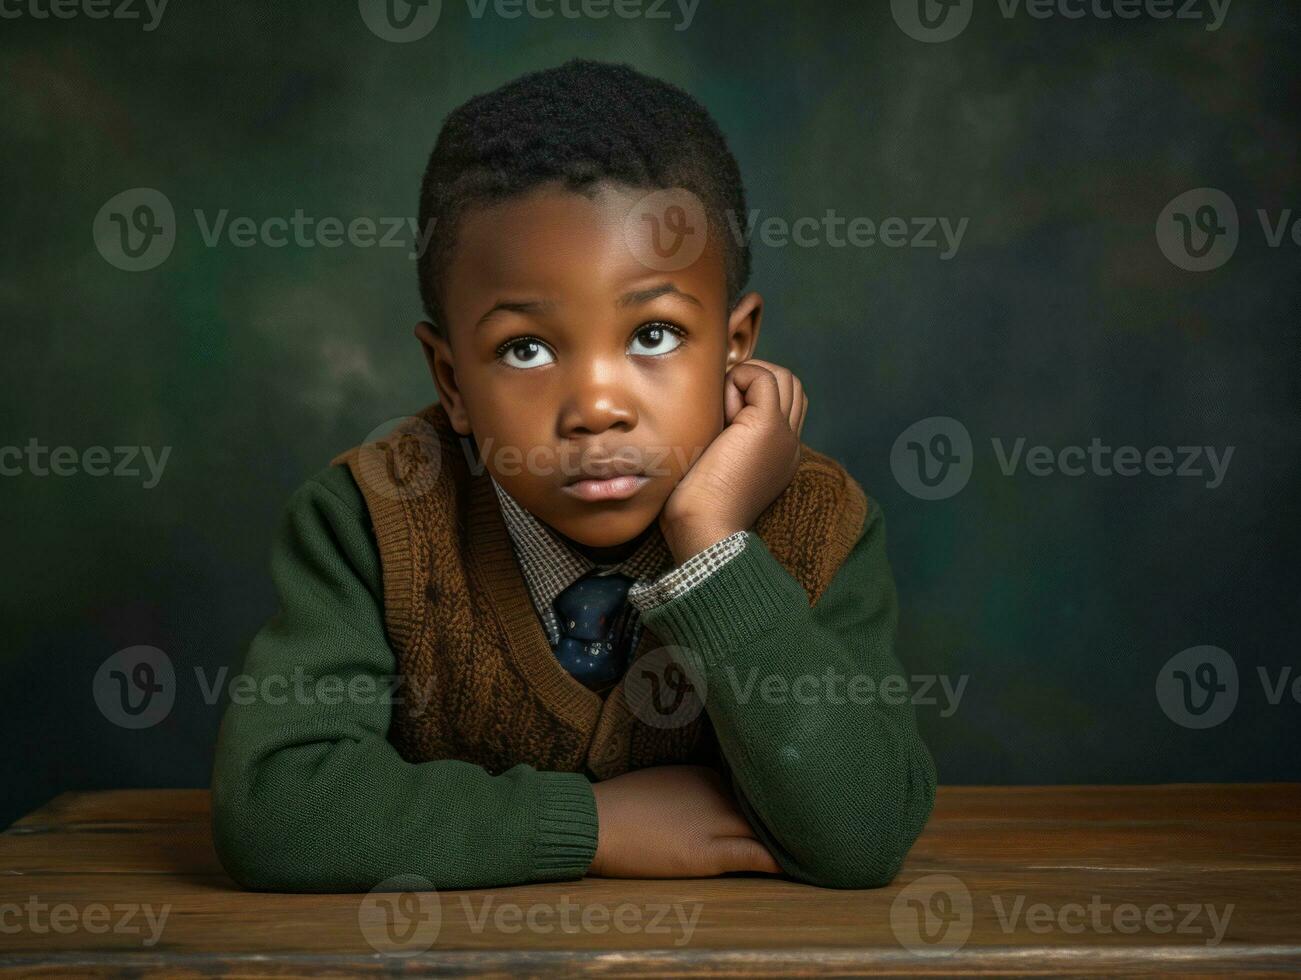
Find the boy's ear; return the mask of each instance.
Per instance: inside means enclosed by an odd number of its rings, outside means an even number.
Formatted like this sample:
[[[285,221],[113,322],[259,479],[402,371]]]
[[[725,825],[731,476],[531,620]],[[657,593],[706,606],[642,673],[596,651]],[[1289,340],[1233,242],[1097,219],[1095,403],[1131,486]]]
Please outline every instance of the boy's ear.
[[[471,430],[463,399],[457,381],[450,343],[438,333],[430,322],[423,320],[416,325],[415,334],[421,344],[422,349],[441,402],[455,431],[462,436],[471,435]]]
[[[763,303],[761,295],[757,292],[749,292],[741,297],[729,315],[728,328],[728,349],[726,367],[728,369],[751,358],[757,345],[762,315]]]

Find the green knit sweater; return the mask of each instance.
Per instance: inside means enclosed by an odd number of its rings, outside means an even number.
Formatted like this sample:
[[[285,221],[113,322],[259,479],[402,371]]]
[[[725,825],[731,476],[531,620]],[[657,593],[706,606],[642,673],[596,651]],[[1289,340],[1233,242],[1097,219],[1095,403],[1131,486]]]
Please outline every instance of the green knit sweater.
[[[291,891],[362,891],[396,875],[419,875],[441,888],[498,886],[582,877],[596,852],[597,816],[590,781],[581,773],[539,771],[522,763],[497,776],[458,759],[407,763],[388,740],[396,663],[385,633],[380,561],[365,502],[346,467],[332,465],[302,485],[290,501],[270,559],[281,610],[254,638],[246,656],[241,698],[233,695],[219,735],[213,777],[213,824],[216,849],[229,874],[249,888]],[[785,872],[798,881],[843,889],[889,884],[930,814],[937,780],[933,761],[918,732],[902,669],[893,649],[897,607],[880,510],[872,503],[860,538],[816,606],[753,532],[743,551],[694,589],[645,613],[644,624],[664,643],[691,648],[703,658],[706,707],[741,808]]]

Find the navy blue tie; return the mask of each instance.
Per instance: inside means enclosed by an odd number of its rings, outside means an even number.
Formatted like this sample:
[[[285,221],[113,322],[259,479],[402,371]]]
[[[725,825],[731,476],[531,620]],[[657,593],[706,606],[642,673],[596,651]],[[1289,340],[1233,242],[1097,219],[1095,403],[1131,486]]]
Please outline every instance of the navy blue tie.
[[[626,595],[634,580],[622,574],[600,575],[592,570],[560,593],[553,602],[561,637],[555,648],[555,655],[564,668],[587,687],[598,690],[624,674],[626,656],[619,639],[613,635],[615,621],[626,602]]]

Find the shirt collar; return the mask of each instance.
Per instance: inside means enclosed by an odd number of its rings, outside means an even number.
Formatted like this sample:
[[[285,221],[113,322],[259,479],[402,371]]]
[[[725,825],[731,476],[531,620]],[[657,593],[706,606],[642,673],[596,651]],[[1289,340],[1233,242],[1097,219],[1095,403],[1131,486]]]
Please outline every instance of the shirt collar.
[[[540,612],[550,611],[552,601],[572,583],[595,568],[602,574],[619,573],[632,577],[634,584],[654,579],[674,564],[661,534],[651,533],[634,553],[622,562],[599,565],[573,548],[505,491],[490,475],[513,546],[535,605]]]

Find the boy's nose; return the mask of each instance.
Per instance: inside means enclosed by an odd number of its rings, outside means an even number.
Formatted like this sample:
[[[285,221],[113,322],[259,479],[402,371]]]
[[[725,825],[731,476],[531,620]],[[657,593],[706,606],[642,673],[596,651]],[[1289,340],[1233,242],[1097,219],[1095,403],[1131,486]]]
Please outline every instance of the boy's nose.
[[[561,433],[566,436],[598,434],[617,427],[628,431],[636,425],[637,417],[636,410],[626,392],[603,388],[598,390],[575,391],[567,401],[561,417]]]
[[[600,433],[612,428],[630,429],[638,422],[635,401],[629,390],[628,382],[614,365],[593,362],[583,371],[572,374],[569,384],[569,391],[562,410],[561,427],[563,435],[576,435]]]

